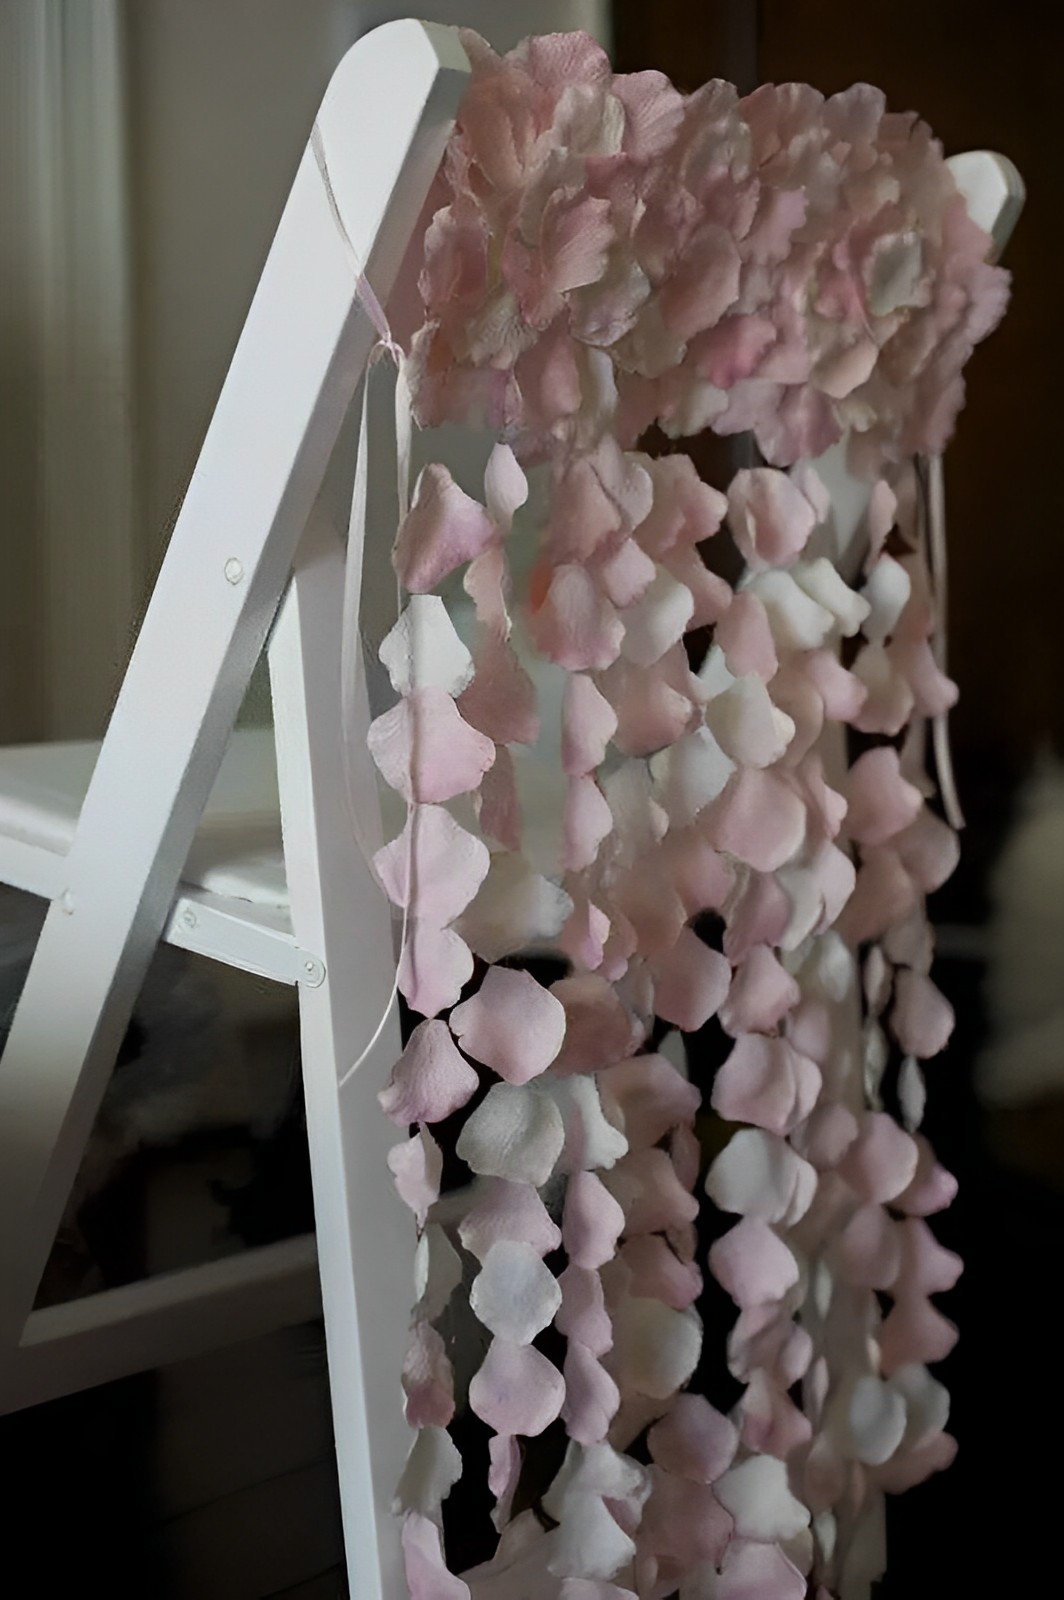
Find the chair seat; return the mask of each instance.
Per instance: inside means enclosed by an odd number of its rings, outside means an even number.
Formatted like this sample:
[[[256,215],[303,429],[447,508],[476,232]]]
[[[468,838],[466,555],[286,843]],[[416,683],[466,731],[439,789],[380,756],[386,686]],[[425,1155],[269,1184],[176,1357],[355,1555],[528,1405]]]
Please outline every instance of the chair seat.
[[[231,738],[183,874],[183,885],[269,908],[287,909],[288,895],[283,859],[273,731],[268,728],[238,729]],[[23,865],[20,886],[48,897],[52,892],[55,859],[68,852],[100,747],[99,742],[85,741],[0,748],[0,881],[4,881],[3,847],[6,840],[21,848],[18,855]],[[38,881],[34,883],[33,860],[39,861]]]

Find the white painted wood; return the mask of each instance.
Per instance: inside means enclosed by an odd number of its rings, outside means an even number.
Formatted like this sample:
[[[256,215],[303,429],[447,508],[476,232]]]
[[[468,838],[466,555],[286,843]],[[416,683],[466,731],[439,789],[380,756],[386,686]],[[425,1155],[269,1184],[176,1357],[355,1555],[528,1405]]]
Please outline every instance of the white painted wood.
[[[9,1412],[240,1341],[256,1335],[310,1320],[319,1314],[320,1300],[314,1236],[304,1235],[280,1243],[249,1249],[213,1262],[163,1274],[31,1313],[16,1358],[0,1371],[0,1412]]]
[[[198,463],[85,800],[62,893],[49,912],[0,1067],[0,1123],[5,1133],[5,1159],[0,1168],[0,1351],[17,1343],[144,972],[168,917],[181,871],[343,417],[374,336],[356,296],[356,283],[310,151],[300,166]],[[356,45],[334,74],[319,119],[344,224],[380,295],[386,296],[445,145],[469,67],[453,32],[406,21],[379,30]]]
[[[293,930],[301,947],[324,954],[327,970],[320,987],[300,991],[303,1073],[341,1496],[352,1594],[371,1600],[387,1600],[403,1592],[397,1522],[390,1506],[411,1438],[402,1411],[401,1369],[412,1294],[415,1235],[409,1214],[396,1195],[385,1157],[401,1136],[386,1124],[376,1099],[401,1048],[395,1007],[365,1060],[341,1089],[343,1074],[365,1051],[389,1006],[395,967],[390,909],[355,841],[344,770],[340,672],[344,614],[344,554],[325,521],[315,517],[299,551],[293,581],[273,631],[269,650],[283,827]],[[352,799],[363,841],[380,837],[379,809],[371,765],[363,761],[352,775]],[[353,750],[363,748],[369,713],[364,681],[353,694],[356,722],[348,731]],[[360,564],[362,551],[354,548],[349,557]]]

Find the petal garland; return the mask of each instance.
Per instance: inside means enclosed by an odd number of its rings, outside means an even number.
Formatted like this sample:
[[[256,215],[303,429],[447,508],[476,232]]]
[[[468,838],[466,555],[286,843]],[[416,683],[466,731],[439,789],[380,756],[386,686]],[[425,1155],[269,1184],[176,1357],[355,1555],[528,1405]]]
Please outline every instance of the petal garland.
[[[950,706],[957,692],[935,662],[933,596],[915,513],[913,455],[942,448],[963,395],[963,363],[1003,312],[1007,291],[924,123],[891,113],[868,85],[826,99],[804,86],[765,87],[744,98],[719,81],[684,97],[656,72],[615,77],[602,50],[583,34],[529,40],[503,58],[465,33],[473,74],[437,188],[420,281],[425,318],[412,337],[407,371],[421,423],[467,422],[495,433],[481,503],[436,462],[423,470],[392,557],[409,602],[379,651],[399,701],[371,725],[368,747],[384,778],[408,803],[407,826],[374,859],[380,883],[408,920],[398,986],[420,1016],[381,1102],[412,1133],[388,1162],[421,1231],[419,1298],[404,1371],[407,1417],[420,1430],[399,1491],[409,1591],[420,1600],[613,1600],[847,1597],[850,1571],[879,1572],[875,1501],[949,1464],[948,1401],[927,1367],[950,1350],[956,1331],[934,1302],[961,1270],[927,1225],[956,1189],[921,1134],[927,1061],[947,1043],[953,1012],[932,981],[924,898],[953,870],[957,840],[930,807],[911,729]],[[448,1573],[438,1526],[462,1466],[448,1433],[458,1392],[487,1427],[497,1554],[461,1579]],[[701,1355],[696,1189],[725,1215],[707,1266],[738,1309],[726,1358],[743,1391],[729,1418],[686,1389]],[[732,1042],[707,1099],[732,1134],[703,1176],[694,1123],[701,1091],[649,1038],[658,1022],[695,1034],[714,1018]],[[830,558],[834,505],[814,460],[845,437],[851,462],[871,480],[864,575],[846,582]],[[720,492],[678,450],[652,460],[636,447],[652,422],[669,435],[751,432],[760,455]],[[530,1489],[524,1441],[557,1427],[570,1442],[552,1485]],[[553,860],[521,811],[547,767],[558,802]],[[480,1337],[459,1347],[476,1369],[452,1373],[449,1341],[463,1274]],[[436,590],[458,577],[477,618],[467,647]],[[700,547],[719,536],[744,570],[735,587],[707,568]],[[567,975],[542,982],[522,965],[542,952],[566,958]],[[883,1105],[894,1051],[902,1124]],[[848,727],[863,750],[843,777],[838,756]],[[649,1466],[624,1453],[644,1433]]]

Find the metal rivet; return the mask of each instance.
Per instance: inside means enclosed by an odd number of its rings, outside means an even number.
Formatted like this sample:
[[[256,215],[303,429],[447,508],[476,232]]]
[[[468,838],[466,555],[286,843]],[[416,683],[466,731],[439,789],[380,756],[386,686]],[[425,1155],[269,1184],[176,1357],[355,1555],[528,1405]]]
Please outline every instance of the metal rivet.
[[[195,911],[191,908],[187,908],[182,915],[182,921],[185,927],[193,930],[197,925],[197,917]]]
[[[236,585],[242,581],[244,574],[242,563],[236,557],[231,557],[225,562],[224,573],[229,583]]]
[[[60,908],[65,915],[72,915],[75,907],[73,892],[68,889],[63,891],[59,899]]]

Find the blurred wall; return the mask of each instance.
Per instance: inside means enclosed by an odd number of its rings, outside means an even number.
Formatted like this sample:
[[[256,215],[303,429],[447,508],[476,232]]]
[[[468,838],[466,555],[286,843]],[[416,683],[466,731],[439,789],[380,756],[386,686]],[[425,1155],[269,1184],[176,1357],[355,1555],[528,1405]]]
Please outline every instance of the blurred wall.
[[[136,624],[150,590],[309,128],[332,68],[360,32],[409,9],[386,0],[0,0],[0,470],[4,489],[0,501],[0,741],[102,733]],[[463,22],[506,48],[529,32],[584,26],[603,35],[607,0],[420,0],[414,11],[432,20]],[[52,359],[58,347],[78,357],[64,377]],[[41,126],[53,130],[46,161],[40,140]],[[57,306],[68,315],[58,340]],[[40,285],[54,278],[50,299]]]

